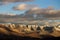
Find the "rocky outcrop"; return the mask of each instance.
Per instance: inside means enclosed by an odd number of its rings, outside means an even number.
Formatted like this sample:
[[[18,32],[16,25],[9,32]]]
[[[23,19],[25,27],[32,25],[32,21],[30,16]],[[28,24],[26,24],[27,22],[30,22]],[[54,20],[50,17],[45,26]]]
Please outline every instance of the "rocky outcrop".
[[[47,26],[43,27],[45,26],[34,25],[30,25],[18,24],[0,24],[0,34],[11,35],[20,36],[24,37],[28,37],[41,38],[45,37],[47,35],[55,37],[60,37],[60,33],[59,35],[60,31],[56,30],[54,26],[49,27],[51,26]],[[45,35],[45,36],[44,37],[44,35]]]

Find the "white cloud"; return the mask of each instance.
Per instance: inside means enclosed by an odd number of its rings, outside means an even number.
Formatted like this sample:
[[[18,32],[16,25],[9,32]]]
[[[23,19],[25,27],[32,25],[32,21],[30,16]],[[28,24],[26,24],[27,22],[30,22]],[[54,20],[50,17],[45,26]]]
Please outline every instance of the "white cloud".
[[[23,4],[20,4],[16,6],[13,7],[14,10],[25,10],[33,8],[35,9],[34,10],[39,8],[34,8],[36,5],[31,4],[27,4],[21,3]]]

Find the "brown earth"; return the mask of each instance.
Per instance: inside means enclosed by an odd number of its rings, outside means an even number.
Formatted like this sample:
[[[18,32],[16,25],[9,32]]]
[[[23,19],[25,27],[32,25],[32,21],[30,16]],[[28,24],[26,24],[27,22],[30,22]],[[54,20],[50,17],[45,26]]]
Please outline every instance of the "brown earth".
[[[10,39],[10,38],[13,38],[15,40],[16,39],[16,40],[21,38],[23,38],[21,39],[22,40],[25,36],[27,39],[30,38],[30,39],[33,39],[33,38],[37,40],[36,38],[40,39],[40,38],[47,38],[47,37],[50,37],[50,38],[55,38],[55,37],[57,38],[57,37],[60,37],[60,31],[58,31],[54,29],[54,32],[50,33],[42,31],[41,33],[37,33],[35,30],[34,32],[30,33],[21,32],[18,29],[10,29],[11,28],[5,27],[5,25],[0,24],[0,39],[4,39],[5,38],[5,39],[8,39],[8,38]],[[10,38],[9,38],[10,37]]]

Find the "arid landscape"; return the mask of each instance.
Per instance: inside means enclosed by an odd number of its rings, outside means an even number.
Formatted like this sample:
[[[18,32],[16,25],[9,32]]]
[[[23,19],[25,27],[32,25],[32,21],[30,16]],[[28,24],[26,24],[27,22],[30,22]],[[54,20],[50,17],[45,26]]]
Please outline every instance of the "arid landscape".
[[[0,24],[0,39],[8,39],[21,40],[27,39],[31,40],[35,39],[35,40],[39,39],[37,40],[42,39],[43,40],[44,39],[49,40],[47,39],[52,39],[59,38],[60,36],[60,30],[56,30],[56,27],[52,26],[51,27],[45,26],[46,27],[42,26],[34,25],[30,25],[18,24]],[[30,29],[30,27],[31,27],[31,28]],[[48,28],[48,29],[47,30],[47,28]]]
[[[0,40],[56,40],[60,39],[60,0],[0,0]]]

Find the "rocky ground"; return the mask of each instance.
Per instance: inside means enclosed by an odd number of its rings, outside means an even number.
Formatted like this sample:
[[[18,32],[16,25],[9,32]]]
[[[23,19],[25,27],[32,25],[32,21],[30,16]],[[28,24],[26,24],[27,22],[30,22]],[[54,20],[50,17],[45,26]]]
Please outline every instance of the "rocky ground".
[[[14,27],[11,31],[11,28],[9,28],[4,25],[1,25],[0,23],[0,39],[3,40],[10,40],[8,39],[13,40],[51,40],[60,39],[60,31],[58,31],[54,29],[53,32],[49,33],[50,32],[43,31],[39,32],[39,33],[35,31],[30,33],[25,32],[21,32],[20,33],[19,28],[14,29]]]

